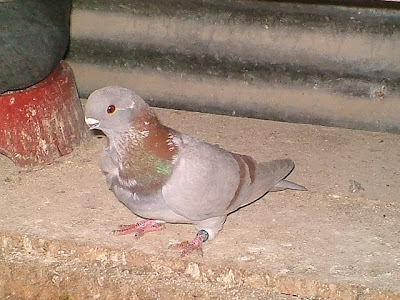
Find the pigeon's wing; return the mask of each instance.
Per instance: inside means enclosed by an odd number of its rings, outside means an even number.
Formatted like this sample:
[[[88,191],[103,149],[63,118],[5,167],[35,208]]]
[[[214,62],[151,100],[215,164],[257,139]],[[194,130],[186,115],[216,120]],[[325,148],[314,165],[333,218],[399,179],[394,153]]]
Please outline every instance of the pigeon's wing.
[[[189,136],[182,135],[178,141],[180,149],[178,158],[172,174],[162,190],[165,201],[170,208],[177,213],[191,220],[202,220],[212,217],[225,215],[261,197],[291,172],[294,166],[293,162],[288,159],[259,164],[249,156],[232,153],[213,145],[199,141]]]
[[[236,161],[229,152],[222,149],[217,146],[208,144],[186,135],[179,135],[179,138],[175,138],[175,142],[179,145],[179,150],[177,159],[171,176],[163,187],[162,192],[165,201],[171,210],[193,221],[203,220],[209,218],[217,216],[226,215],[226,210],[230,202],[234,197],[240,181],[239,167]]]
[[[273,189],[284,178],[290,174],[294,167],[294,162],[289,159],[275,160],[267,162],[260,163],[256,163],[252,158],[244,155],[240,155],[240,159],[248,161],[249,166],[253,165],[253,169],[250,173],[251,180],[250,185],[246,187],[250,194],[249,196],[246,192],[243,196],[237,198],[237,202],[232,204],[229,208],[229,211],[233,211],[237,209],[242,206],[246,205],[260,198]]]
[[[294,168],[294,162],[289,159],[282,159],[280,160],[275,160],[267,162],[259,163],[257,166],[257,173],[256,171],[257,178],[257,182],[255,182],[253,197],[256,198],[262,197],[265,193],[275,186],[280,181],[290,174],[290,173]]]

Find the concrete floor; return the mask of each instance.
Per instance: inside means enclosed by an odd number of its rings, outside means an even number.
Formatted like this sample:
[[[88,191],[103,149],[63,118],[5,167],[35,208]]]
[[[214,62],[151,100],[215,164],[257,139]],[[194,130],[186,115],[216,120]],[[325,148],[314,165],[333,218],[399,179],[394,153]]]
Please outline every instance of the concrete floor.
[[[137,241],[131,236],[113,236],[110,232],[120,224],[130,223],[140,220],[121,205],[107,188],[98,166],[99,154],[106,144],[106,138],[93,137],[72,154],[49,166],[29,171],[18,170],[5,156],[0,159],[0,297],[12,299],[54,299],[55,294],[59,299],[114,299],[195,299],[286,299],[309,298],[364,299],[400,299],[400,136],[388,134],[258,120],[158,109],[159,118],[167,125],[233,151],[250,155],[260,161],[288,157],[295,161],[296,167],[290,179],[309,188],[306,192],[287,191],[268,194],[261,200],[229,216],[223,230],[216,239],[204,245],[204,256],[192,255],[182,259],[177,252],[168,249],[168,244],[193,238],[196,232],[191,225],[167,225],[167,230],[147,234]]]

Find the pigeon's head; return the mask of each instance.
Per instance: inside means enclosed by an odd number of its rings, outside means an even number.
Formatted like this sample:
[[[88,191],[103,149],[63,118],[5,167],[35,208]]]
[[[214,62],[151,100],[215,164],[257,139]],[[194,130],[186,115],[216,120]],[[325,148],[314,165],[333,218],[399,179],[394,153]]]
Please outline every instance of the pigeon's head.
[[[120,134],[128,129],[136,114],[144,109],[148,109],[148,106],[140,96],[128,89],[116,86],[108,86],[95,91],[89,96],[85,111],[85,120],[90,129],[98,129],[104,132],[109,138]]]

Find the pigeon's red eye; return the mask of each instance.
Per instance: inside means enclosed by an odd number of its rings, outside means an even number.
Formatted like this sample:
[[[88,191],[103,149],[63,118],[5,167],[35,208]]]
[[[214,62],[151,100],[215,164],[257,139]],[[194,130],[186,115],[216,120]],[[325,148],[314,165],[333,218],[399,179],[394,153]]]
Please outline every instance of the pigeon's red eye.
[[[107,108],[107,113],[110,113],[108,114],[114,113],[116,109],[115,105],[109,105]]]

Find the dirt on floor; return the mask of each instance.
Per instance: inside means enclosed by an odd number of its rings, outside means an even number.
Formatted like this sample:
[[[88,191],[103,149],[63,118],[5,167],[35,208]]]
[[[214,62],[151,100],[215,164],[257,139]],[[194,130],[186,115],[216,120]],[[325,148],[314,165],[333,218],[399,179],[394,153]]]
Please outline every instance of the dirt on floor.
[[[233,289],[244,292],[266,291],[305,297],[347,298],[343,295],[361,299],[371,299],[378,295],[400,296],[400,136],[396,135],[240,118],[158,109],[157,113],[166,125],[236,152],[250,155],[260,161],[289,157],[295,161],[296,167],[289,179],[307,187],[308,191],[301,192],[289,191],[268,194],[260,200],[229,215],[224,228],[216,239],[204,245],[204,257],[194,255],[181,259],[176,251],[167,249],[169,244],[193,238],[197,231],[191,225],[167,224],[166,230],[147,234],[138,241],[130,236],[115,236],[110,233],[120,224],[128,224],[140,220],[120,203],[108,189],[98,166],[99,156],[106,143],[106,137],[94,136],[71,154],[51,165],[27,171],[18,169],[6,157],[0,157],[0,230],[2,237],[0,267],[8,268],[7,278],[11,278],[13,269],[27,252],[33,256],[31,241],[47,240],[83,248],[68,253],[84,253],[90,249],[116,249],[122,253],[139,253],[146,257],[145,262],[152,262],[152,274],[164,277],[178,271],[184,276],[210,290],[210,282],[223,285],[225,290]],[[44,259],[61,261],[60,253],[47,254]],[[176,287],[187,283],[176,281]],[[34,270],[36,265],[31,261],[29,265]],[[85,263],[81,261],[79,267],[84,269]],[[12,243],[13,235],[18,242]],[[102,295],[100,287],[96,294]]]

